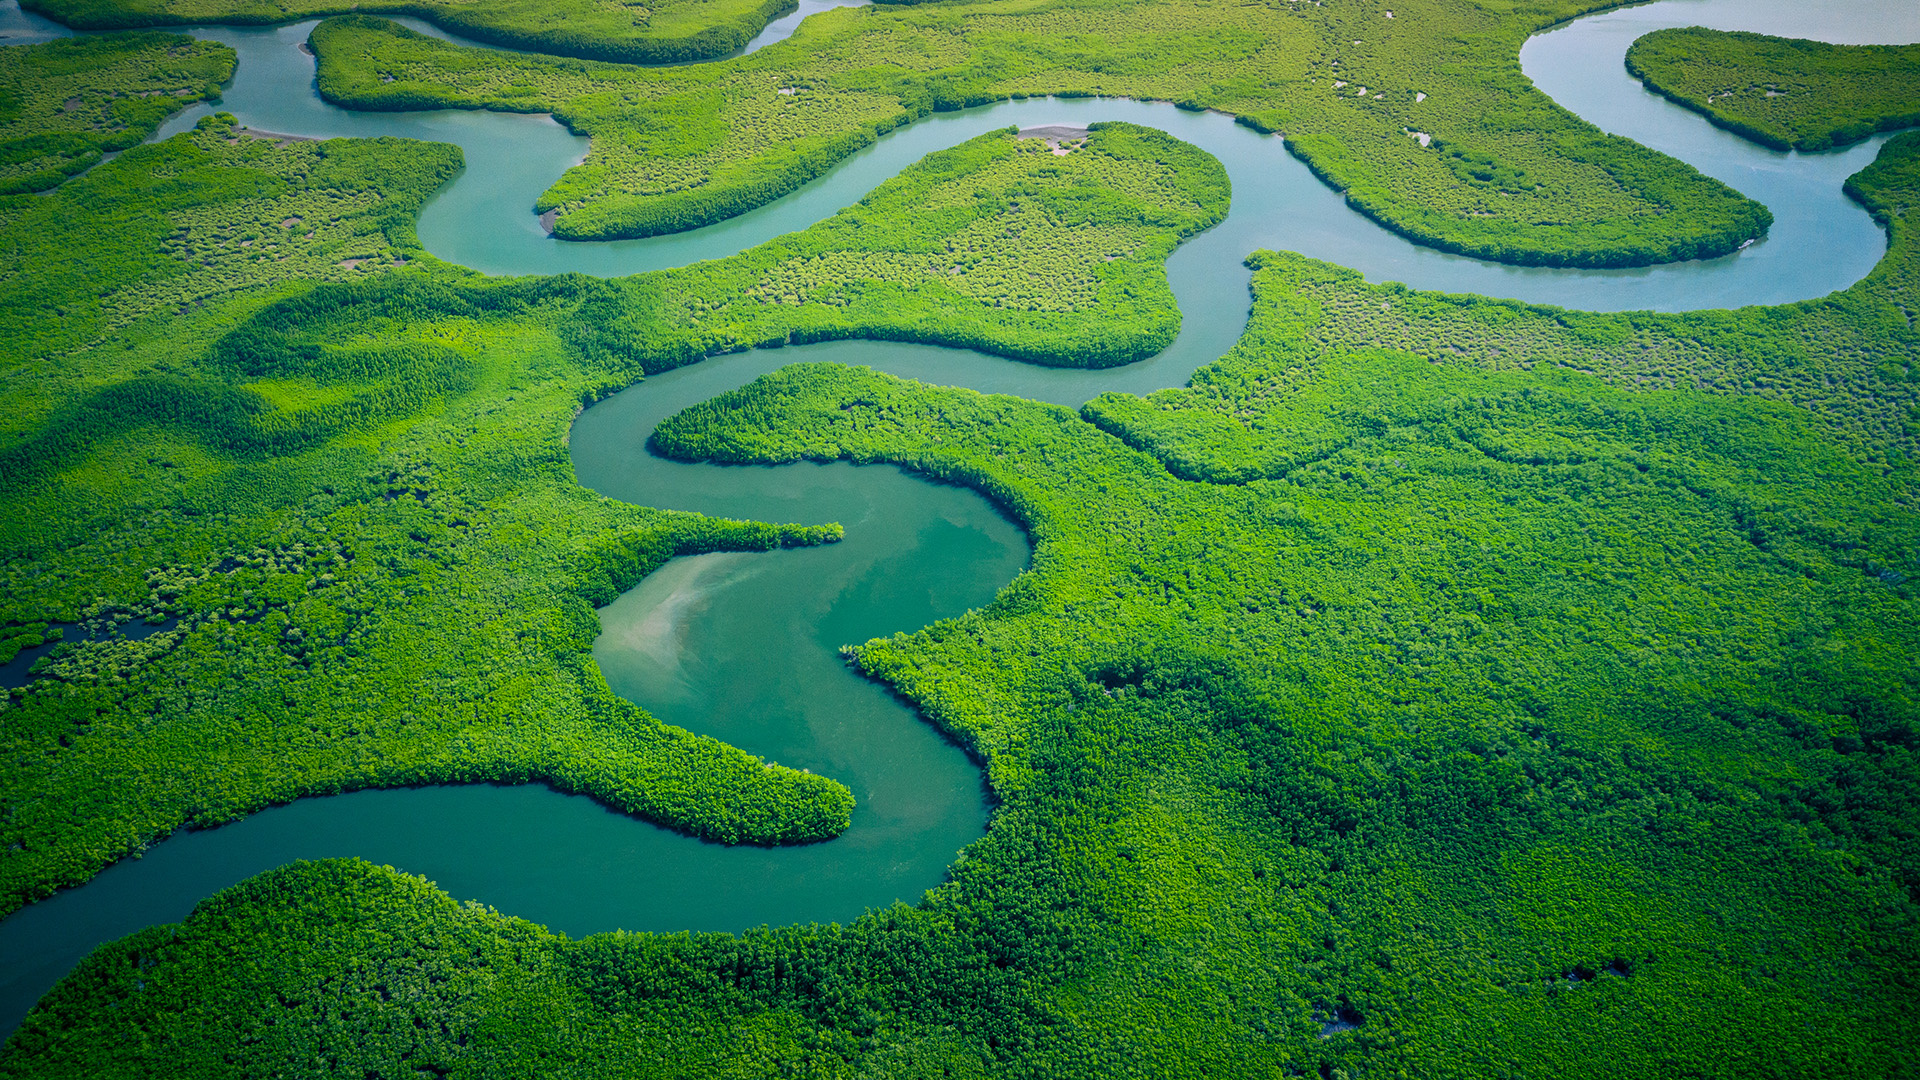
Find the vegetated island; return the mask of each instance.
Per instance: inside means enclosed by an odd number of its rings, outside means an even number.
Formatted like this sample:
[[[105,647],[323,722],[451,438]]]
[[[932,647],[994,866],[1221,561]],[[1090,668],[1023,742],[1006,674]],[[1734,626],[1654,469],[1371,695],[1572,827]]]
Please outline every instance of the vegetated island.
[[[853,206],[803,232],[782,236],[736,256],[614,283],[601,326],[626,349],[646,356],[647,371],[739,348],[853,338],[922,342],[971,348],[1047,366],[1103,368],[1147,359],[1175,340],[1182,318],[1165,279],[1164,260],[1180,241],[1224,219],[1231,199],[1228,176],[1212,155],[1161,132],[1125,123],[1099,123],[1074,142],[1020,137],[1008,128],[926,156]]]
[[[1635,41],[1626,55],[1627,69],[1654,91],[1704,115],[1717,125],[1760,143],[1781,150],[1821,151],[1857,142],[1873,134],[1920,124],[1920,45],[1845,45],[1695,27],[1656,31]]]
[[[1260,131],[1284,133],[1287,146],[1363,214],[1426,245],[1483,258],[1530,265],[1628,266],[1722,255],[1766,232],[1768,210],[1684,164],[1578,120],[1535,89],[1519,70],[1517,53],[1530,32],[1588,9],[1571,0],[1502,16],[1462,0],[1440,0],[1397,11],[1385,0],[1244,4],[1212,0],[1130,3],[1095,0],[1003,0],[992,3],[836,10],[809,18],[789,40],[727,63],[659,71],[463,49],[366,15],[330,19],[312,33],[322,96],[346,107],[370,109],[476,108],[549,113],[594,141],[589,156],[538,199],[537,212],[554,213],[553,236],[578,240],[652,236],[711,224],[783,196],[899,125],[934,112],[1033,95],[1126,96],[1230,113]]]
[[[481,4],[458,0],[23,0],[22,6],[77,29],[94,30],[190,24],[273,24],[354,12],[416,16],[471,39],[493,45],[559,55],[638,64],[688,63],[721,57],[745,47],[769,22],[796,9],[796,0],[489,0]]]
[[[144,32],[0,48],[0,196],[46,190],[100,162],[105,154],[126,149],[148,138],[168,116],[196,102],[218,96],[220,85],[232,77],[237,57],[228,46],[172,34]]]

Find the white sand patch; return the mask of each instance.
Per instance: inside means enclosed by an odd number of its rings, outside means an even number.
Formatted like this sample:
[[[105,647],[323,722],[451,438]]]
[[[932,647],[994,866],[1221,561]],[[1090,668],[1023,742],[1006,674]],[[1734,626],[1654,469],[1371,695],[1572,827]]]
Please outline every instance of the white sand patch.
[[[314,137],[289,134],[249,128],[243,126],[234,130],[249,138],[271,141],[284,146],[289,143],[318,141]],[[238,139],[229,141],[237,145]]]
[[[1020,139],[1042,139],[1053,156],[1066,156],[1085,145],[1089,136],[1089,129],[1062,125],[1049,125],[1019,130],[1016,137]]]
[[[1038,138],[1053,141],[1065,141],[1084,140],[1090,132],[1084,127],[1061,125],[1047,125],[1020,129],[1016,137],[1022,139]]]

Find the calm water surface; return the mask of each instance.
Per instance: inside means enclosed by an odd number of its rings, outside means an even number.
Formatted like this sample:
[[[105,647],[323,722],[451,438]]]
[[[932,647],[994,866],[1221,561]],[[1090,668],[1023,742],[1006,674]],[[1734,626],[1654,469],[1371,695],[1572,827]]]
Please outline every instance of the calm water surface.
[[[581,483],[631,502],[773,521],[843,522],[848,539],[823,549],[678,559],[604,610],[595,654],[612,687],[665,720],[848,783],[858,799],[851,830],[831,843],[777,850],[707,845],[544,788],[480,786],[367,792],[299,801],[212,831],[180,834],[0,923],[0,1025],[8,1027],[89,948],[151,923],[178,920],[203,896],[291,859],[354,855],[428,876],[446,890],[575,935],[607,930],[740,929],[759,924],[852,919],[868,907],[917,898],[987,823],[979,771],[960,752],[880,688],[850,675],[834,653],[839,645],[924,625],[986,603],[1026,564],[1022,534],[973,492],[925,484],[891,469],[804,465],[772,469],[677,465],[651,457],[643,446],[657,420],[797,359],[857,362],[910,377],[1074,405],[1108,389],[1141,392],[1177,384],[1230,347],[1245,324],[1248,274],[1240,260],[1254,248],[1292,249],[1422,288],[1482,293],[1590,309],[1678,309],[1787,301],[1821,295],[1861,278],[1884,251],[1884,237],[1838,187],[1873,157],[1881,139],[1832,155],[1779,154],[1742,142],[1639,87],[1619,64],[1628,43],[1653,28],[1699,24],[1861,43],[1920,41],[1920,4],[1675,0],[1586,18],[1528,42],[1522,66],[1555,99],[1599,125],[1680,157],[1772,207],[1778,221],[1769,238],[1727,259],[1621,272],[1510,268],[1421,249],[1353,214],[1271,138],[1214,115],[1114,100],[1025,101],[936,116],[902,128],[788,198],[723,224],[674,237],[606,244],[567,244],[546,238],[530,210],[536,196],[587,149],[549,118],[462,112],[354,115],[315,97],[312,59],[298,49],[313,23],[274,28],[190,28],[240,50],[240,71],[219,107],[256,129],[319,136],[394,135],[459,143],[469,168],[425,207],[419,235],[437,256],[490,272],[626,274],[723,256],[827,217],[928,152],[1000,126],[1119,119],[1159,127],[1215,153],[1235,179],[1228,223],[1182,246],[1168,266],[1186,322],[1177,344],[1155,359],[1107,373],[1040,369],[962,350],[851,341],[722,357],[650,380],[591,409],[576,423],[571,444]],[[0,39],[14,44],[66,33],[10,3],[0,10]],[[743,51],[774,46],[808,12],[839,5],[812,0]],[[159,134],[184,130],[212,108],[196,105]]]

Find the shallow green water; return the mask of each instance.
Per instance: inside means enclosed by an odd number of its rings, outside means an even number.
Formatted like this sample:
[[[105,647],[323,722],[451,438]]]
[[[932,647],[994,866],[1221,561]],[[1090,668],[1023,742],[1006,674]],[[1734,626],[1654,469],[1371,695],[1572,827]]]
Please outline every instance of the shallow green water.
[[[1073,404],[1110,389],[1141,392],[1176,384],[1231,345],[1245,324],[1247,275],[1239,260],[1256,246],[1297,250],[1408,284],[1594,308],[1688,308],[1801,299],[1845,286],[1865,274],[1884,250],[1884,236],[1838,192],[1840,181],[1870,160],[1880,141],[1827,157],[1776,154],[1745,144],[1640,88],[1619,67],[1631,38],[1659,26],[1701,23],[1856,41],[1920,40],[1920,5],[1673,2],[1588,18],[1528,43],[1522,63],[1545,90],[1597,123],[1680,156],[1769,204],[1779,219],[1770,239],[1727,259],[1634,271],[1566,271],[1496,266],[1421,249],[1355,215],[1268,138],[1216,116],[1127,101],[1028,101],[939,116],[907,126],[788,199],[721,225],[676,237],[607,245],[561,244],[543,236],[530,210],[533,197],[586,148],[547,118],[457,112],[361,115],[330,108],[312,94],[312,60],[297,50],[309,27],[192,30],[241,49],[241,74],[221,106],[258,129],[324,136],[394,134],[460,143],[469,171],[427,206],[421,239],[440,256],[494,272],[630,273],[729,253],[825,217],[927,152],[1004,125],[1120,118],[1160,127],[1216,153],[1235,178],[1235,205],[1227,223],[1180,248],[1168,268],[1187,323],[1177,344],[1156,359],[1106,373],[1040,369],[960,350],[853,341],[722,357],[654,379],[602,403],[579,418],[571,442],[581,483],[635,503],[778,521],[842,521],[847,541],[821,549],[679,559],[604,610],[596,656],[613,687],[664,719],[850,784],[858,800],[851,830],[830,844],[775,850],[707,845],[544,788],[483,786],[367,792],[299,801],[212,831],[180,835],[0,924],[0,1025],[8,1027],[88,948],[154,922],[178,920],[203,896],[293,858],[357,855],[431,877],[450,892],[576,935],[611,929],[739,929],[758,924],[851,919],[870,906],[917,898],[988,821],[978,769],[883,689],[850,675],[835,656],[836,646],[919,626],[988,602],[1026,563],[1021,534],[974,493],[924,484],[890,469],[810,466],[735,470],[664,463],[643,450],[656,420],[797,359],[858,362],[920,379]],[[0,11],[0,33],[44,36],[53,31],[10,4]],[[161,133],[189,128],[201,106]]]

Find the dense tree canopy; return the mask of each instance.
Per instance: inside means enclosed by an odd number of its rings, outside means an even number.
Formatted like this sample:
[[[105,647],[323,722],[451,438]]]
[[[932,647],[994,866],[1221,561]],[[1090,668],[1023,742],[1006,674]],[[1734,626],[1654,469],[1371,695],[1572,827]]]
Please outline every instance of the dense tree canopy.
[[[493,0],[479,4],[454,0],[25,0],[24,6],[83,30],[204,23],[267,24],[359,11],[418,16],[473,39],[505,47],[631,63],[668,63],[707,60],[741,49],[772,20],[795,9],[794,0],[649,0],[645,3],[599,2],[592,0]]]
[[[134,33],[0,48],[0,196],[48,189],[100,162],[105,154],[126,149],[146,139],[172,113],[205,98],[218,96],[219,85],[233,75],[235,58],[228,46],[170,34]]]
[[[6,711],[17,767],[3,783],[13,853],[0,870],[10,908],[87,875],[182,824],[209,824],[300,795],[399,783],[542,779],[715,840],[770,843],[831,837],[847,826],[851,796],[837,780],[760,763],[742,752],[659,724],[609,692],[588,654],[596,626],[590,613],[674,554],[831,540],[838,528],[758,526],[620,507],[577,488],[558,435],[582,404],[637,377],[747,345],[857,335],[971,344],[1043,362],[1100,366],[1158,351],[1179,328],[1162,263],[1178,240],[1225,215],[1228,182],[1214,159],[1155,130],[1102,124],[1065,156],[1001,131],[931,156],[841,215],[728,260],[611,283],[576,277],[491,281],[436,264],[413,240],[412,211],[458,164],[450,146],[384,141],[279,142],[244,137],[218,116],[189,134],[124,156],[31,208],[45,244],[21,249],[14,289],[16,358],[53,354],[54,379],[38,364],[20,364],[0,467],[11,575],[7,655],[44,642],[50,622],[179,618],[179,626],[133,643],[117,633],[59,645]],[[175,315],[232,326],[195,343],[172,330]],[[1053,274],[1037,289],[1005,262],[1012,254]],[[70,304],[77,316],[50,329],[37,312]]]
[[[1839,45],[1741,32],[1714,31],[1696,27],[1659,31],[1637,39],[1626,56],[1627,68],[1654,90],[1705,115],[1716,124],[1774,148],[1819,151],[1856,142],[1874,133],[1920,124],[1920,44],[1901,46]]]

